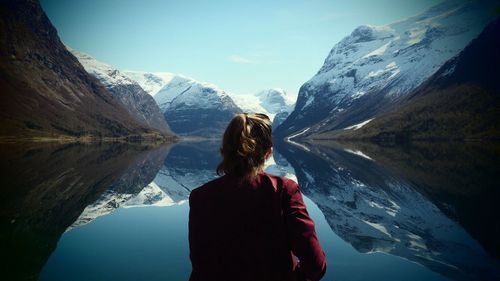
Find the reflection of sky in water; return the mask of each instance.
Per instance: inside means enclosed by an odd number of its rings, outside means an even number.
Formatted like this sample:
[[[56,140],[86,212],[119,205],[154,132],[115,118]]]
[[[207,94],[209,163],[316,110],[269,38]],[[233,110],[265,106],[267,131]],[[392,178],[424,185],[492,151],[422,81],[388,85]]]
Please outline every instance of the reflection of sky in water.
[[[51,256],[40,276],[40,280],[187,280],[191,269],[189,259],[187,232],[188,203],[169,207],[121,208],[109,215],[100,217],[93,222],[65,233],[59,242],[56,250]],[[358,253],[352,246],[342,240],[331,230],[318,207],[308,199],[304,198],[310,213],[316,223],[318,235],[328,257],[328,270],[324,280],[448,280],[418,264],[393,256],[381,253],[365,254]]]
[[[187,280],[191,269],[188,254],[187,228],[188,204],[182,204],[168,207],[130,208],[121,208],[106,216],[100,217],[88,224],[65,233],[59,242],[56,250],[51,256],[40,276],[40,280]]]
[[[104,193],[98,201],[85,209],[83,223],[75,225],[63,235],[40,275],[40,280],[187,280],[190,272],[190,267],[187,236],[188,206],[186,200],[190,190],[215,175],[208,168],[218,162],[217,150],[203,145],[199,150],[195,144],[175,146],[172,150],[152,183],[137,194]],[[316,223],[318,235],[328,257],[328,270],[324,280],[449,280],[443,276],[416,262],[419,257],[414,257],[411,251],[407,251],[402,255],[393,255],[382,252],[360,253],[349,237],[340,238],[331,228],[337,229],[331,218],[327,219],[321,210],[331,212],[332,207],[337,216],[364,216],[355,209],[349,214],[349,208],[343,208],[343,202],[332,204],[328,193],[318,193],[313,189],[303,192],[312,198],[305,198],[308,209]],[[268,162],[270,172],[292,176],[295,172],[291,165],[279,153],[276,158]],[[298,160],[301,164],[301,177],[313,183],[315,175],[306,166],[307,160],[298,156]],[[349,224],[351,220],[344,217],[340,221],[333,219],[334,223],[344,223]],[[387,245],[404,249],[410,245],[395,245],[393,240]],[[357,235],[366,235],[363,229],[356,233],[350,233],[353,237]],[[391,219],[394,215],[387,213],[389,226],[394,223]],[[374,243],[384,245],[384,239],[377,238]],[[206,161],[192,161],[193,158]],[[425,219],[425,212],[420,217]],[[341,214],[347,210],[348,214]]]

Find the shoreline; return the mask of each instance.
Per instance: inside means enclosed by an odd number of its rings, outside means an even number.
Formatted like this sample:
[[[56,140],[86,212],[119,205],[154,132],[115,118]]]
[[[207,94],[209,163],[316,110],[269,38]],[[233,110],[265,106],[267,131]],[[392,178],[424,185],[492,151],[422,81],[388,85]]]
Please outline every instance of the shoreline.
[[[175,143],[181,140],[179,137],[174,135],[172,136],[166,136],[154,134],[152,135],[133,135],[117,137],[106,137],[90,136],[92,135],[76,137],[63,135],[55,136],[0,136],[0,144],[42,143],[59,143],[63,144],[70,143],[84,143],[88,144],[97,143],[111,143],[115,142],[126,143],[143,143],[147,144],[156,143]]]

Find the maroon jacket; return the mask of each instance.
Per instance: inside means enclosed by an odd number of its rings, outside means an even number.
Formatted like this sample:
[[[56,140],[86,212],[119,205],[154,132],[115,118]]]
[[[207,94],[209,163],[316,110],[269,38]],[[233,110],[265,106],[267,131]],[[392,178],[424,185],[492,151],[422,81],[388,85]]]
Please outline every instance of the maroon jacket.
[[[252,182],[243,184],[236,177],[226,175],[207,183],[191,192],[190,198],[189,229],[190,256],[192,264],[192,270],[190,281],[207,280],[245,280],[260,281],[320,279],[326,271],[326,259],[315,232],[314,223],[309,216],[298,186],[294,181],[265,173],[259,173]],[[299,264],[294,256],[299,257]]]

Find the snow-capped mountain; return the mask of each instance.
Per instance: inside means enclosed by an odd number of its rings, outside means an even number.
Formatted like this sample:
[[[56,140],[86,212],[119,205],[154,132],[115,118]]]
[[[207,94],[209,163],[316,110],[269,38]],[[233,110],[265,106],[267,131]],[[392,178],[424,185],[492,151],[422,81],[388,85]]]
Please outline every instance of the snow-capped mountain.
[[[124,70],[120,71],[131,79],[135,81],[149,94],[154,97],[158,92],[162,88],[172,80],[176,75],[172,73],[166,72],[154,72],[132,71]]]
[[[279,88],[274,88],[272,89],[264,90],[260,92],[255,95],[258,99],[260,103],[259,103],[268,113],[276,114],[283,111],[290,110],[291,107],[293,107],[294,101],[290,96],[288,96],[284,90]]]
[[[158,129],[162,132],[171,132],[164,117],[154,99],[143,90],[139,84],[110,65],[99,61],[87,54],[68,48],[68,49],[79,61],[88,73],[97,78],[106,88],[114,96],[118,98],[133,117],[142,124],[152,128]]]
[[[413,92],[399,99],[397,105],[385,112],[377,115],[376,119],[358,128],[339,130],[323,134],[339,138],[378,139],[397,141],[421,140],[438,139],[442,140],[451,139],[457,140],[466,139],[500,139],[500,86],[498,81],[500,70],[500,17],[486,27],[480,35],[476,38],[459,54],[447,62],[434,74]]]
[[[188,107],[194,107],[202,109],[210,109],[236,107],[236,106],[228,94],[217,86],[209,83],[201,82],[182,76],[176,76],[155,95],[155,99],[163,110],[171,110],[181,105]]]
[[[434,73],[448,60],[459,53],[469,42],[479,34],[492,17],[490,1],[450,1],[441,3],[416,16],[383,26],[364,25],[357,28],[349,35],[334,46],[318,73],[301,87],[295,109],[276,131],[281,136],[289,136],[310,128],[303,135],[309,135],[319,132],[344,128],[370,119],[398,97],[405,95],[413,90]]]
[[[401,257],[418,263],[455,280],[488,280],[494,276],[498,276],[498,262],[490,257],[481,246],[461,225],[449,218],[435,205],[415,189],[411,183],[396,175],[379,164],[369,155],[355,148],[310,146],[294,146],[278,147],[295,171],[302,192],[318,206],[325,216],[326,220],[334,232],[360,252],[365,253],[381,252]]]
[[[184,83],[176,84],[182,78],[174,78],[171,83],[166,86],[155,96],[157,101],[161,98],[166,97],[167,93],[171,93],[171,86],[178,91],[178,95],[173,98],[165,109],[164,115],[174,131],[182,135],[193,135],[207,137],[221,137],[230,120],[234,117],[235,114],[242,111],[225,92],[215,86],[190,80]]]
[[[279,126],[284,119],[290,114],[294,107],[295,100],[287,94],[283,89],[277,88],[265,90],[252,95],[233,95],[231,96],[237,105],[245,112],[258,113],[264,113],[268,115],[273,122],[273,126],[275,127]]]
[[[220,137],[228,123],[235,114],[242,111],[234,102],[226,92],[215,85],[208,83],[199,81],[179,74],[163,73],[129,72],[126,74],[143,86],[156,101],[173,131],[182,135],[193,135],[207,137]]]

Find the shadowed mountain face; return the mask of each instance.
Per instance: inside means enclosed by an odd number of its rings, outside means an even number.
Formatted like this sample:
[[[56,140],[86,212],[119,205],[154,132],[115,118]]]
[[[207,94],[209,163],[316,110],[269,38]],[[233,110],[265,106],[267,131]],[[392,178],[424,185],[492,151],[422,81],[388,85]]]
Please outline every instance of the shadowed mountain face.
[[[133,84],[131,85],[115,85],[107,87],[108,91],[120,100],[131,115],[135,117],[136,120],[146,127],[156,129],[163,133],[169,134],[173,134],[158,106],[152,97],[148,94],[137,84]]]
[[[456,57],[450,60],[415,91],[402,99],[387,112],[376,117],[362,128],[354,130],[343,130],[319,135],[319,138],[331,137],[344,138],[364,138],[368,139],[405,141],[411,139],[500,139],[500,86],[498,81],[500,70],[500,18],[493,22]]]
[[[86,207],[94,202],[108,189],[131,192],[138,192],[145,185],[154,178],[168,149],[164,147],[157,148],[119,144],[105,144],[101,145],[46,145],[28,146],[4,145],[0,146],[2,158],[0,169],[0,185],[2,189],[2,195],[0,203],[0,239],[2,246],[3,276],[10,280],[36,280],[40,271],[51,253],[55,248],[60,237],[79,216]]]
[[[0,1],[0,8],[0,123],[0,136],[32,137],[41,136],[79,136],[88,135],[113,137],[151,133],[156,132],[138,124],[129,114],[119,101],[114,98],[97,80],[86,72],[75,57],[69,53],[61,42],[56,31],[43,11],[38,1]]]
[[[139,86],[139,84],[112,66],[99,61],[88,55],[75,50],[69,49],[72,54],[76,57],[88,73],[97,78],[113,96],[120,100],[130,114],[134,117],[136,121],[146,127],[156,129],[164,133],[168,133],[172,134],[163,116],[163,114],[153,98]]]
[[[462,214],[470,210],[466,205],[460,204],[441,189],[433,191],[433,196],[430,200],[421,185],[412,177],[406,177],[380,164],[377,159],[365,151],[353,146],[342,146],[330,143],[326,145],[305,145],[301,146],[279,145],[275,148],[292,164],[303,193],[308,197],[320,208],[332,230],[344,240],[348,242],[358,251],[363,253],[382,252],[401,257],[421,264],[432,270],[450,278],[460,280],[493,280],[500,276],[499,263],[485,251],[481,244],[491,248],[491,235],[487,234],[482,236],[477,233],[487,232],[490,225],[495,224],[498,211],[490,205],[490,220],[464,224],[462,220],[456,221],[457,216],[449,214],[452,209],[454,214]],[[496,196],[497,192],[493,192],[489,189],[477,192],[484,195],[470,197],[476,206],[490,202],[482,200],[486,196]],[[429,186],[437,186],[447,178],[431,178],[432,184],[427,186],[427,191],[432,190]],[[438,169],[442,166],[446,167],[448,158],[443,158],[441,163],[436,163],[432,169]],[[478,185],[491,182],[491,177],[498,179],[497,175],[488,173],[489,179],[473,184]],[[470,217],[479,218],[485,213],[474,212]],[[474,195],[475,191],[465,190],[463,196]],[[453,175],[464,180],[467,174],[458,175],[453,170]],[[459,184],[459,181],[450,181],[450,185]],[[450,158],[452,162],[458,159]],[[481,239],[479,244],[475,239]]]
[[[217,138],[221,137],[227,125],[236,114],[242,111],[225,92],[219,89],[190,81],[188,85],[184,85],[185,89],[173,98],[164,112],[165,118],[174,132],[181,135],[190,135]]]
[[[123,71],[123,73],[136,82],[146,91],[153,96],[159,106],[172,130],[177,134],[184,135],[218,138],[222,136],[224,130],[234,114],[238,113],[242,111],[225,91],[213,84],[199,81],[182,75],[165,72],[161,72],[151,73],[145,72]]]

